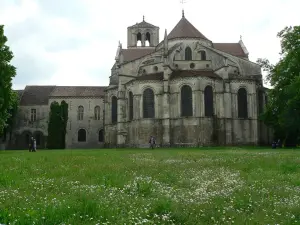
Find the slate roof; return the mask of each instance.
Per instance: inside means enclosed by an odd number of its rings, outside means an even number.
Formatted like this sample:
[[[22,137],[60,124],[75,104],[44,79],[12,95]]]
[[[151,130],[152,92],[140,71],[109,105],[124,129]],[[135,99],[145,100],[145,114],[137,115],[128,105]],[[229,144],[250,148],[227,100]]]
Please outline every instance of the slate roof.
[[[171,74],[171,79],[173,79],[179,77],[194,77],[192,76],[198,77],[196,76],[208,77],[217,79],[221,79],[222,78],[213,72],[214,71],[209,70],[211,71],[189,70],[180,70],[176,71],[172,71],[174,72]]]
[[[129,62],[147,55],[152,53],[156,50],[153,48],[148,48],[142,47],[140,48],[124,49],[122,49],[122,51],[124,62]]]
[[[129,28],[133,28],[137,27],[142,28],[157,28],[157,26],[155,26],[143,20],[142,22],[138,23],[135,24],[129,27]]]
[[[104,89],[107,87],[101,86],[56,86],[53,91],[50,95],[50,97],[100,97],[104,96]]]
[[[33,86],[29,85],[31,86],[26,86],[23,92],[22,97],[20,103],[20,105],[24,106],[37,105],[48,105],[48,103],[49,97],[52,91],[54,90],[55,86]]]
[[[168,39],[181,38],[201,38],[207,40],[209,40],[199,31],[183,16],[181,19],[169,34],[168,37]]]
[[[225,52],[238,57],[248,57],[244,52],[240,44],[238,43],[213,43],[213,47],[218,50]]]
[[[104,95],[104,89],[107,87],[101,86],[41,86],[29,85],[31,86],[26,86],[24,90],[22,91],[18,91],[19,96],[21,95],[20,105],[24,106],[39,105],[48,105],[49,98],[54,97],[103,97]]]

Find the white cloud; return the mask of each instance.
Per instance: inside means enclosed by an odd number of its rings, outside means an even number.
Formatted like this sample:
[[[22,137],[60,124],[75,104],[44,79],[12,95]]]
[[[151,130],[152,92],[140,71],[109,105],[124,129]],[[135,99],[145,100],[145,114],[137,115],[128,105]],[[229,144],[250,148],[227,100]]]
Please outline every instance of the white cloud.
[[[105,2],[97,0],[21,0],[13,2],[9,0],[0,0],[0,23],[5,25],[5,31],[15,58],[13,62],[18,70],[18,74],[14,81],[14,88],[22,88],[27,84],[87,85],[108,85],[110,70],[113,64],[118,41],[122,42],[125,48],[127,44],[127,27],[141,21],[144,14],[146,21],[160,27],[160,38],[162,40],[165,28],[169,33],[180,19],[182,7],[178,1],[170,0],[153,0],[149,3],[136,0],[129,0],[125,1],[113,0]],[[260,57],[267,57],[273,64],[279,59],[280,41],[275,35],[286,26],[299,25],[300,19],[298,12],[300,5],[299,0],[254,0],[250,1],[232,0],[223,1],[219,0],[204,1],[188,0],[184,7],[186,18],[207,37],[214,42],[238,42],[240,35],[244,36],[243,40],[250,53],[250,58],[253,62]]]

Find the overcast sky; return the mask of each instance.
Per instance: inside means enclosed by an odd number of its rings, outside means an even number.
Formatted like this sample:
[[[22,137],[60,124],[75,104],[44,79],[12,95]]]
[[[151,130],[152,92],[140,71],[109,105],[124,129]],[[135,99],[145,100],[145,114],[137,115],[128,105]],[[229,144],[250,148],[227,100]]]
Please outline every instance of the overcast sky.
[[[108,85],[111,68],[113,64],[119,40],[123,43],[123,47],[127,47],[127,27],[142,21],[143,14],[147,22],[160,27],[160,40],[162,40],[165,28],[169,33],[181,18],[182,5],[179,0],[153,0],[149,1],[133,0],[111,0],[107,1],[101,0],[0,0],[0,24],[5,24],[5,33],[8,38],[8,44],[14,53],[15,57],[12,63],[17,67],[17,75],[13,82],[15,89],[23,88],[27,85],[97,85],[101,86]],[[212,0],[208,1],[188,0],[184,6],[186,18],[201,32],[208,38],[214,42],[238,42],[241,34],[244,42],[250,53],[250,59],[255,62],[257,58],[268,58],[273,64],[279,60],[280,42],[276,36],[278,32],[287,26],[300,24],[300,16],[299,12],[300,0]]]

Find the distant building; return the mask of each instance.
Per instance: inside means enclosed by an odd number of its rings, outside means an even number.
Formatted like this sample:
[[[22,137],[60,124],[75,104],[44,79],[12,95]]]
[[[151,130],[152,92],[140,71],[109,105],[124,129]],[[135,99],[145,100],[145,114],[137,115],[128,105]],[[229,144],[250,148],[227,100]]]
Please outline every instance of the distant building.
[[[147,145],[150,135],[155,136],[157,144],[164,146],[232,145],[249,144],[253,145],[270,143],[270,132],[258,119],[259,113],[263,112],[266,101],[266,94],[263,85],[260,65],[248,60],[249,53],[242,40],[236,43],[214,43],[205,36],[190,23],[183,14],[181,19],[169,34],[166,31],[163,41],[159,42],[159,27],[143,21],[127,28],[127,49],[123,48],[120,42],[111,72],[109,87],[27,86],[20,94],[20,109],[11,143],[11,148],[27,148],[30,135],[36,136],[38,148],[44,148],[46,143],[48,116],[51,102],[65,100],[69,105],[69,117],[66,141],[66,148],[101,148],[105,144],[110,147],[121,146],[141,147]]]

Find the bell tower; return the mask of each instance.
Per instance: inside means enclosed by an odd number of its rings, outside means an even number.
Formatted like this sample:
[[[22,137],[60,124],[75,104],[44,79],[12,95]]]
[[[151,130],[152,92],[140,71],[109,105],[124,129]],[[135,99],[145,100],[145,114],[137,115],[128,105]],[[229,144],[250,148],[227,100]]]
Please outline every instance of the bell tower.
[[[127,48],[133,48],[152,47],[156,47],[159,43],[159,27],[153,25],[145,21],[144,15],[143,17],[143,21],[127,28]]]

